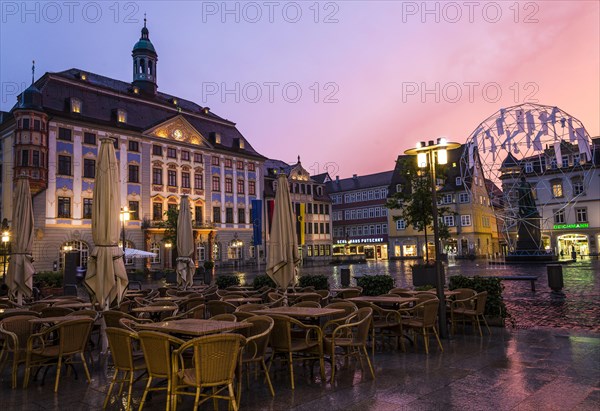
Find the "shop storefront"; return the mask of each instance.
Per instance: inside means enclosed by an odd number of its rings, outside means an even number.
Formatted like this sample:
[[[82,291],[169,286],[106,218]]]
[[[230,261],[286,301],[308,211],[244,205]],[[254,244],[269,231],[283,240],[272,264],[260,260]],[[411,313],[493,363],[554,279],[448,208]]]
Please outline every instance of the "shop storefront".
[[[388,245],[384,240],[384,238],[355,238],[357,239],[343,240],[338,240],[333,248],[333,255],[339,255],[355,256],[367,259],[368,260],[388,260]]]

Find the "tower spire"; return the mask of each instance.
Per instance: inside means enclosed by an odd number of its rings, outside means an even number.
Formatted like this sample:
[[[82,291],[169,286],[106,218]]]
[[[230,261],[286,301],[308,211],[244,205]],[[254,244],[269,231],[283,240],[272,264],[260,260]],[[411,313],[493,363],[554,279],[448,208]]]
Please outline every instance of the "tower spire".
[[[35,60],[32,60],[32,84],[34,84],[35,72]]]
[[[144,28],[146,28],[146,21],[147,21],[146,17],[146,13],[144,13]]]

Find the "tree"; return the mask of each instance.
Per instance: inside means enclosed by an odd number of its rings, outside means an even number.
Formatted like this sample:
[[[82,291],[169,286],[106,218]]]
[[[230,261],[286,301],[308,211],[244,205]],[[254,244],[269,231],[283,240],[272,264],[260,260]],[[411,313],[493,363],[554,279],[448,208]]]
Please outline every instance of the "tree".
[[[402,171],[402,189],[396,192],[390,197],[386,203],[386,207],[390,209],[395,209],[400,211],[399,215],[393,219],[396,220],[403,219],[407,225],[414,226],[416,230],[424,232],[425,242],[426,261],[429,261],[428,242],[428,228],[433,232],[433,199],[431,187],[431,174],[428,169],[417,169],[415,157],[405,157],[398,160],[397,168]],[[450,238],[448,227],[442,222],[438,223],[440,240]],[[438,206],[438,217],[451,214],[448,208]],[[436,175],[443,179],[444,174],[444,170],[440,167],[436,165]]]
[[[157,227],[165,229],[162,242],[166,244],[170,242],[172,251],[171,254],[171,265],[173,268],[177,257],[177,225],[179,212],[178,208],[173,207],[168,209],[164,214],[166,216],[166,220],[158,222]]]

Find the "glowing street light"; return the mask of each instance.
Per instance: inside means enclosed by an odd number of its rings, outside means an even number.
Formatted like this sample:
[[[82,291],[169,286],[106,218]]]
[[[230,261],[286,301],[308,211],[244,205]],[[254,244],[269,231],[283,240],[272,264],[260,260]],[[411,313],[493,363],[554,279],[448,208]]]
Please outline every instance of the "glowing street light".
[[[127,206],[123,207],[122,208],[120,214],[120,219],[122,223],[122,245],[123,251],[125,254],[126,244],[126,235],[125,231],[126,223],[130,218],[130,214]]]

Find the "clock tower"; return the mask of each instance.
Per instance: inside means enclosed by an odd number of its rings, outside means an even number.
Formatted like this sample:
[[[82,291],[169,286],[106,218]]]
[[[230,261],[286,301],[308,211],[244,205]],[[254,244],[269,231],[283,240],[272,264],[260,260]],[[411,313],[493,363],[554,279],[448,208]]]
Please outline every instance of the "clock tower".
[[[144,18],[144,26],[141,31],[141,36],[139,40],[134,46],[132,51],[133,63],[133,82],[134,90],[139,93],[155,96],[157,91],[157,53],[152,43],[149,38],[149,31],[146,26],[146,18]]]

